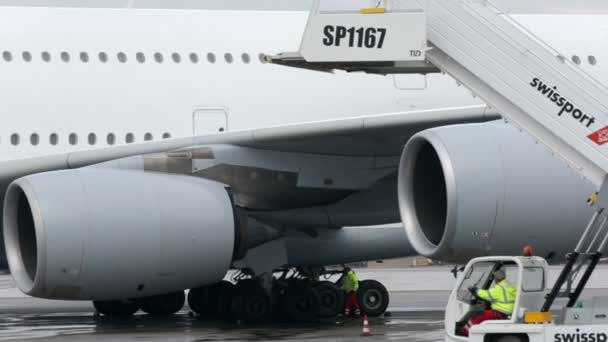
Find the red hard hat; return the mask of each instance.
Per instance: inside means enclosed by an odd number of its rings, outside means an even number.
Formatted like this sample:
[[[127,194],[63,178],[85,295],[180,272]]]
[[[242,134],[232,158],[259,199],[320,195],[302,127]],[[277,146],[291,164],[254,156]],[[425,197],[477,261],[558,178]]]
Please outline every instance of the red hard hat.
[[[533,249],[532,247],[528,245],[523,248],[523,255],[526,256],[533,256]]]

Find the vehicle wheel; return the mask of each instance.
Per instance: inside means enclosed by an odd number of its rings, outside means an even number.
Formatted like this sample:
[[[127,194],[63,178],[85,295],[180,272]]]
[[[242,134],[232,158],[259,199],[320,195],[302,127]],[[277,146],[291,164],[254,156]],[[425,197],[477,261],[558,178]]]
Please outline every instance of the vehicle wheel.
[[[370,316],[375,317],[379,316],[385,312],[389,304],[389,294],[385,287],[379,282],[375,280],[364,280],[359,283],[358,296],[359,304],[362,312]]]
[[[194,288],[189,291],[187,299],[190,309],[199,315],[205,317],[205,318],[214,316],[216,310],[215,306],[211,302],[211,286],[205,286],[203,287]]]
[[[317,294],[319,298],[320,305],[319,312],[319,316],[325,318],[329,317],[333,317],[343,312],[344,306],[344,292],[337,286],[333,283],[328,281],[323,281],[316,284],[313,288]]]
[[[222,320],[230,322],[234,321],[234,317],[232,313],[232,303],[233,297],[235,293],[235,285],[228,281],[224,281],[224,280],[212,285],[211,291],[215,296],[215,303],[214,307],[217,317]]]
[[[131,316],[139,310],[139,306],[136,302],[126,301],[93,301],[94,308],[100,313],[106,316],[115,317],[122,317]]]
[[[310,286],[301,284],[295,284],[287,288],[283,303],[283,310],[290,319],[297,322],[306,322],[313,321],[318,318],[320,303],[319,298],[316,292]]]
[[[185,295],[183,291],[176,292],[145,298],[142,301],[141,309],[145,312],[151,315],[158,316],[167,316],[172,315],[178,312],[184,306],[185,300]]]
[[[499,336],[495,336],[491,337],[490,341],[495,342],[528,342],[530,338],[526,335],[501,335]]]

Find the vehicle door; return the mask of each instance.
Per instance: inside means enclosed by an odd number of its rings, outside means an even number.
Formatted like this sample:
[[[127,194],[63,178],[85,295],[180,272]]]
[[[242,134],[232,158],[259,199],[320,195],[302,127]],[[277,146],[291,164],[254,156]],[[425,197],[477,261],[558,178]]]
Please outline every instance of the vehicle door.
[[[490,261],[482,261],[469,265],[460,278],[457,286],[451,294],[446,308],[445,319],[445,327],[446,331],[451,337],[455,337],[456,323],[462,320],[464,316],[472,310],[478,309],[482,310],[485,304],[482,302],[475,301],[468,289],[472,287],[483,288],[489,283],[492,273],[497,268],[497,263]]]

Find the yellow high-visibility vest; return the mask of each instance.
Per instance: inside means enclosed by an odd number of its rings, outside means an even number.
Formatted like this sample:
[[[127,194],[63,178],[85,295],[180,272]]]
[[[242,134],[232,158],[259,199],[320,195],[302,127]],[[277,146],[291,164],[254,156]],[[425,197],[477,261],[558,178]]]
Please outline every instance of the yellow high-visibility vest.
[[[353,271],[349,271],[344,277],[343,276],[341,289],[346,292],[350,292],[357,291],[359,286],[359,281],[357,275]]]
[[[496,284],[491,288],[487,290],[478,289],[476,295],[480,298],[490,302],[492,310],[498,311],[506,314],[511,315],[513,311],[517,292],[516,286],[511,284],[506,279]]]

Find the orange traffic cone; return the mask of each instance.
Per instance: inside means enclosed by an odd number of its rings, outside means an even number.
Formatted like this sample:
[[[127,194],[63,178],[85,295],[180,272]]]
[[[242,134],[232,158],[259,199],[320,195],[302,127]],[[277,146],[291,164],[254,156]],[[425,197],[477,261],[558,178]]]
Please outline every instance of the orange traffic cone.
[[[365,314],[363,318],[363,323],[361,336],[371,336],[371,333],[369,325],[368,318],[367,314]]]

